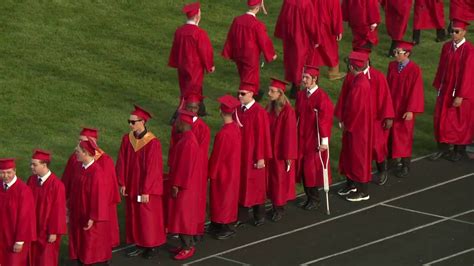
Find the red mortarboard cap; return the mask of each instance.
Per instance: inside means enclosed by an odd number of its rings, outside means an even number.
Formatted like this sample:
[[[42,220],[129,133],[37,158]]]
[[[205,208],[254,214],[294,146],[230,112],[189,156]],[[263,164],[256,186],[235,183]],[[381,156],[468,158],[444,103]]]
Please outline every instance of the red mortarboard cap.
[[[319,76],[319,68],[315,66],[306,65],[305,64],[303,73],[308,74],[313,77],[318,76]]]
[[[354,46],[353,51],[368,54],[366,55],[370,56],[372,50],[369,48],[359,47],[355,47]]]
[[[239,91],[249,91],[255,93],[253,94],[258,94],[258,86],[254,84],[247,82],[241,82],[239,86]]]
[[[97,147],[93,141],[92,141],[86,140],[88,141],[81,141],[79,144],[80,147],[85,150],[92,156],[94,156],[96,152],[97,148]]]
[[[188,18],[192,18],[194,16],[199,13],[200,5],[199,1],[194,3],[191,3],[184,6],[182,10],[183,14],[184,12]]]
[[[289,84],[285,81],[280,80],[276,78],[271,78],[271,82],[270,87],[274,87],[280,89],[281,89],[284,93],[286,89],[286,85],[288,85]]]
[[[464,30],[466,30],[467,26],[471,25],[470,24],[470,23],[466,21],[461,19],[453,18],[452,25],[453,28],[460,28]]]
[[[84,127],[80,133],[81,136],[84,136],[93,138],[98,139],[98,129]]]
[[[221,105],[220,104],[220,109],[225,113],[233,113],[235,109],[241,105],[240,101],[238,100],[234,97],[230,95],[225,95],[219,98],[218,97],[218,101]]]
[[[145,110],[137,105],[134,105],[135,109],[135,110],[130,113],[133,115],[135,115],[141,118],[146,121],[150,119],[152,117],[150,113]]]
[[[251,7],[254,6],[260,5],[262,2],[262,0],[247,0],[247,5]]]
[[[413,49],[414,45],[414,43],[412,42],[402,41],[398,41],[396,45],[396,48],[403,49],[405,51],[411,51]]]
[[[367,62],[369,58],[368,54],[361,52],[360,52],[352,51],[349,56],[349,60],[350,64],[356,67],[360,68],[366,65]]]
[[[36,159],[37,160],[50,162],[51,160],[51,154],[50,152],[38,149],[37,149],[33,151],[32,159]]]
[[[192,125],[193,123],[193,119],[196,115],[194,113],[181,109],[178,112],[179,116],[178,118],[182,121],[188,124]]]
[[[16,168],[15,159],[13,158],[2,158],[4,159],[0,159],[0,170],[4,170]]]
[[[184,99],[186,103],[201,103],[204,98],[204,96],[195,93],[191,93],[184,96]]]

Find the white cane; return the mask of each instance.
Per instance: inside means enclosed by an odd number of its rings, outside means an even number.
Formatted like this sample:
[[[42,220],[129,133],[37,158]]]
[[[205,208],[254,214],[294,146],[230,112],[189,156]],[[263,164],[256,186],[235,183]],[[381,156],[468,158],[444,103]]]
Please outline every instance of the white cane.
[[[327,215],[330,215],[329,200],[329,194],[328,196],[329,188],[329,179],[328,172],[329,152],[329,146],[328,144],[327,153],[327,157],[324,163],[321,150],[320,152],[319,150],[319,156],[323,171],[323,178],[324,190],[326,194],[326,203]],[[321,137],[320,139],[319,124],[319,120],[318,111],[319,110],[315,109],[314,110],[316,114],[317,138],[318,136],[318,145],[320,145]]]

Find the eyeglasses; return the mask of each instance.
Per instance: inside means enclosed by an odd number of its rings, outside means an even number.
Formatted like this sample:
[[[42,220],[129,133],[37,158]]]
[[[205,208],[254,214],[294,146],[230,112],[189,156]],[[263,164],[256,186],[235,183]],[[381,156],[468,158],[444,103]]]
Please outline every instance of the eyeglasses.
[[[144,120],[128,120],[128,123],[131,125],[135,125],[135,123],[142,121]]]
[[[393,52],[395,55],[400,54],[406,54],[406,51],[399,50],[395,49],[394,51],[393,49]]]
[[[452,30],[451,34],[458,34],[462,31],[460,30],[455,29],[457,30]]]
[[[248,94],[250,92],[238,92],[238,95],[242,97]]]

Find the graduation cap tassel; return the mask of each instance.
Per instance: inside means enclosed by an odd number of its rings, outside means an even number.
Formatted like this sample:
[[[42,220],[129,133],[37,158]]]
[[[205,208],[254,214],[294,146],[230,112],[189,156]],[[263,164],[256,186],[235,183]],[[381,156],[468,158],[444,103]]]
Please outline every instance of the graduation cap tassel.
[[[324,190],[326,194],[326,205],[327,215],[330,215],[329,200],[329,193],[328,195],[329,189],[329,176],[328,172],[329,154],[329,146],[328,144],[327,155],[325,162],[323,160],[321,151],[319,151],[319,156],[323,171],[323,178]],[[318,111],[319,110],[315,109],[314,110],[316,114],[316,123],[317,129],[318,145],[319,145],[321,140],[319,128],[319,120]]]
[[[266,15],[268,15],[268,13],[266,9],[264,4],[264,0],[262,0],[261,6],[262,8],[263,13]]]

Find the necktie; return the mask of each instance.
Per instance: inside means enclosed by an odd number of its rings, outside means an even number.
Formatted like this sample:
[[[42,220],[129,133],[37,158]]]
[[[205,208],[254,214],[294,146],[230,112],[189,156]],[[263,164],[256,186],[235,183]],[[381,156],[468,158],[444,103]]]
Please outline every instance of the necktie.
[[[42,178],[40,177],[38,177],[38,183],[41,187],[42,183]]]
[[[310,97],[311,93],[310,90],[308,90],[306,91],[307,97]]]
[[[398,73],[399,73],[403,70],[404,66],[402,63],[399,63],[398,68]]]
[[[247,108],[246,106],[242,106],[242,112],[244,112],[248,109]]]
[[[8,186],[5,182],[4,187],[5,191],[7,191],[9,187]]]

